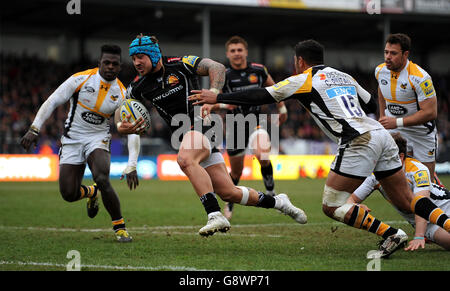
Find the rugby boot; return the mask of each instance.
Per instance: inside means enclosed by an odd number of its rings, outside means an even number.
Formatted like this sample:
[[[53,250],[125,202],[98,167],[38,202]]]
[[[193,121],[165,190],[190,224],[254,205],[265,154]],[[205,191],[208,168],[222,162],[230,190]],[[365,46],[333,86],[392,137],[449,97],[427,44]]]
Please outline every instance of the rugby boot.
[[[208,215],[208,221],[206,225],[199,230],[199,234],[206,237],[212,235],[218,231],[223,232],[227,232],[230,228],[231,226],[228,220],[224,217],[220,211],[216,211],[209,214]]]
[[[94,218],[97,214],[99,210],[98,188],[97,184],[94,184],[94,193],[93,197],[87,199],[87,213],[90,218]]]
[[[132,238],[129,234],[126,229],[120,229],[115,232],[115,233],[117,241],[122,243],[125,242],[132,242]]]
[[[296,207],[291,203],[287,195],[283,193],[282,194],[276,195],[274,198],[280,202],[280,206],[277,209],[281,211],[282,214],[288,215],[296,221],[301,224],[303,224],[307,223],[307,216],[305,212],[303,210]]]

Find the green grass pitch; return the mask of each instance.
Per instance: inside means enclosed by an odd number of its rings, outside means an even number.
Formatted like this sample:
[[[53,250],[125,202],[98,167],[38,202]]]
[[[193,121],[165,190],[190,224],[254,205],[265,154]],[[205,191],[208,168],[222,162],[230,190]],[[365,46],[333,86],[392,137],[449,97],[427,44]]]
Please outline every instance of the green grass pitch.
[[[303,179],[295,181],[276,181],[277,193],[286,192],[295,205],[305,210],[308,215],[308,223],[300,226],[287,216],[280,214],[276,210],[236,205],[231,229],[227,234],[218,233],[208,238],[199,237],[198,231],[206,222],[206,213],[188,181],[141,181],[136,191],[129,191],[124,181],[113,180],[113,185],[120,196],[123,216],[134,241],[128,244],[120,244],[115,241],[109,216],[102,204],[98,216],[93,219],[88,218],[86,212],[86,200],[70,203],[64,201],[60,196],[57,183],[38,182],[34,183],[0,183],[0,209],[1,217],[0,228],[2,235],[0,242],[0,270],[65,270],[72,257],[66,256],[70,250],[79,251],[82,270],[219,270],[227,271],[244,270],[280,270],[285,271],[314,270],[345,270],[366,271],[369,260],[365,258],[368,251],[376,249],[379,238],[374,234],[351,228],[328,218],[320,211],[324,179]],[[433,244],[427,244],[426,249],[413,252],[398,251],[380,264],[381,270],[449,270],[450,253]],[[366,201],[373,215],[381,220],[404,230],[412,237],[414,231],[389,204],[377,192]],[[241,181],[242,185],[263,189],[262,181]],[[450,176],[442,176],[442,182],[450,186]],[[84,181],[87,185],[93,181]]]

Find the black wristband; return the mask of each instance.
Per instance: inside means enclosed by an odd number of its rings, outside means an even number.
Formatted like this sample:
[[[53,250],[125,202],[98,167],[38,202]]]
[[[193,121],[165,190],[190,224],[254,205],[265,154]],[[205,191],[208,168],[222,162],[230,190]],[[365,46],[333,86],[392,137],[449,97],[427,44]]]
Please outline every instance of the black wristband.
[[[34,126],[30,126],[29,130],[32,134],[37,135],[39,134],[39,130]]]

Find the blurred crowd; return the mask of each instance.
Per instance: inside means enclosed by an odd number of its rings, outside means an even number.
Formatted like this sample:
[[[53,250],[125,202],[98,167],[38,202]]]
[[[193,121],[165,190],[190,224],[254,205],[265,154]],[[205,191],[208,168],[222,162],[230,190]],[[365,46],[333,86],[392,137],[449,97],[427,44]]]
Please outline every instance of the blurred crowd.
[[[0,153],[25,153],[19,145],[19,141],[31,124],[40,106],[62,82],[74,73],[98,66],[96,62],[87,60],[72,64],[62,64],[28,55],[7,55],[1,54],[0,123]],[[280,139],[285,141],[304,140],[329,143],[331,142],[318,127],[303,107],[296,100],[287,100],[286,104],[289,116],[288,121],[280,128]],[[429,70],[432,75],[438,98],[438,114],[437,123],[439,134],[440,153],[444,155],[446,159],[450,154],[450,117],[449,113],[450,93],[450,73],[446,75],[438,75]],[[59,148],[59,139],[63,129],[69,105],[69,102],[63,106],[58,107],[41,130],[40,144],[36,151],[57,153]],[[375,97],[377,90],[377,84],[372,72],[366,72],[353,68],[340,68],[354,77],[367,90]],[[152,107],[151,112],[153,126],[147,136],[151,138],[158,138],[168,141],[170,140],[170,133],[167,126]],[[124,63],[119,78],[126,87],[136,75],[130,63]],[[269,66],[269,70],[276,83],[292,74],[287,71],[274,71]],[[266,108],[266,113],[276,113],[276,108],[273,104]],[[113,125],[111,131],[114,139],[121,139]],[[285,151],[281,145],[281,152]]]

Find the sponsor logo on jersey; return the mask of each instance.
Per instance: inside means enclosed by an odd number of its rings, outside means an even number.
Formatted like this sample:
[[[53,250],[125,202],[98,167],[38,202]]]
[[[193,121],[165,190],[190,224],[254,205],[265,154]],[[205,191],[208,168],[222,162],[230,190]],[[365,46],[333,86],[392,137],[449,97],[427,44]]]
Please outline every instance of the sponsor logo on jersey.
[[[290,83],[289,80],[286,79],[286,80],[281,81],[272,86],[275,89],[273,90],[277,90]]]
[[[191,66],[192,67],[194,67],[196,62],[199,57],[195,56],[184,56],[182,60],[182,62]]]
[[[85,86],[83,91],[89,92],[90,93],[94,93],[95,91],[95,89],[93,87],[89,86]]]
[[[167,84],[170,84],[168,85],[173,86],[179,83],[179,78],[174,74],[170,74],[167,79]]]
[[[356,88],[353,86],[340,86],[342,87],[337,87],[328,89],[327,88],[326,93],[330,99],[339,96],[346,95],[350,95],[355,96],[356,94]]]
[[[112,95],[110,96],[111,100],[116,101],[117,101],[117,100],[119,96],[117,95]]]
[[[167,61],[169,63],[179,61],[182,59],[179,57],[171,57],[173,58],[168,58]]]
[[[256,63],[251,63],[252,67],[253,66],[264,68],[264,65]]]
[[[428,186],[430,185],[430,181],[427,172],[424,170],[420,171],[419,171],[414,174],[414,178],[417,186],[419,187]]]
[[[320,73],[322,74],[318,74],[318,75],[320,78],[320,80],[325,80],[326,78],[326,74]]]
[[[102,90],[108,91],[109,87],[110,86],[105,86],[102,84],[101,83],[100,90],[104,89]]]
[[[403,115],[407,113],[409,111],[406,108],[400,105],[394,104],[390,104],[386,106],[388,107],[387,108],[391,114],[396,115]]]
[[[401,88],[405,90],[407,87],[407,83],[402,83],[400,86]]]
[[[183,89],[183,85],[179,85],[179,86],[173,88],[166,92],[159,95],[152,100],[154,101],[158,101],[162,99],[166,98],[171,95]]]
[[[258,82],[258,78],[257,75],[252,73],[252,75],[251,73],[248,77],[249,82],[253,84]]]
[[[431,149],[433,150],[428,151],[428,155],[431,156],[433,156],[435,153],[435,149]]]
[[[339,72],[326,72],[326,78],[324,81],[325,85],[330,86],[353,85],[352,79],[348,77],[349,76]]]
[[[432,97],[430,96],[434,95],[434,87],[431,80],[429,79],[427,80],[426,80],[421,83],[420,82],[420,87],[421,87],[426,97]]]
[[[87,122],[94,125],[98,125],[102,124],[105,119],[105,118],[93,112],[86,111],[81,114],[82,119]]]
[[[387,85],[388,83],[388,81],[384,79],[380,79],[382,80],[380,81],[382,85]]]

